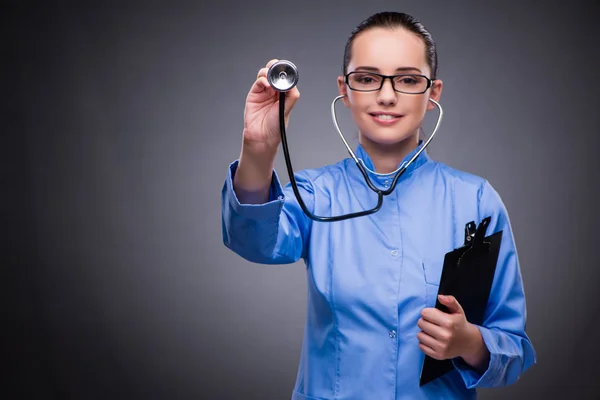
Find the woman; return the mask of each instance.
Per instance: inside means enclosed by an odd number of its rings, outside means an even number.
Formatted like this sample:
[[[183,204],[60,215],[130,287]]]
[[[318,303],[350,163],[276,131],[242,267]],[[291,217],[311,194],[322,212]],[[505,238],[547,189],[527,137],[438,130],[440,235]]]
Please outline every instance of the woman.
[[[289,185],[282,188],[273,167],[280,140],[278,120],[278,93],[268,85],[266,73],[273,60],[258,73],[246,101],[242,151],[239,159],[231,164],[222,192],[223,237],[225,245],[249,261],[268,264],[291,263],[303,258],[307,267],[308,305],[303,344],[293,399],[388,399],[476,398],[476,388],[510,385],[535,362],[535,352],[525,332],[526,306],[518,259],[507,212],[497,193],[486,180],[433,161],[424,151],[411,163],[377,213],[333,223],[315,222],[303,213]],[[362,22],[349,37],[344,58],[343,75],[338,78],[339,89],[359,131],[359,144],[356,151],[374,183],[382,189],[388,187],[396,171],[420,149],[419,131],[426,113],[440,97],[444,83],[436,77],[437,59],[434,41],[423,25],[409,15],[398,13],[379,13]],[[504,231],[495,276],[483,323],[479,327],[467,321],[462,307],[453,296],[437,296],[444,255],[463,244],[465,223],[492,217],[486,233]],[[296,180],[303,199],[310,212],[324,217],[371,209],[377,202],[352,158],[336,164],[297,173]],[[421,387],[419,377],[425,354],[437,360],[452,360],[453,370]],[[299,97],[297,87],[286,93],[285,122]],[[435,308],[436,298],[449,310],[448,314]]]

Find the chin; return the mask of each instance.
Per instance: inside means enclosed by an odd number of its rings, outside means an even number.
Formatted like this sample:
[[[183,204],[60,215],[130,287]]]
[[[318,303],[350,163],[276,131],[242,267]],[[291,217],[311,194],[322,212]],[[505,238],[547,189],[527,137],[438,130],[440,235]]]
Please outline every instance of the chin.
[[[407,133],[403,134],[399,133],[392,133],[366,134],[362,133],[361,136],[364,141],[370,142],[377,145],[390,146],[413,143],[416,145],[418,142],[418,133]]]
[[[384,126],[374,123],[370,120],[362,120],[359,129],[364,140],[372,143],[376,145],[392,146],[397,145],[417,144],[419,137],[419,125],[408,116],[404,116],[401,120],[389,126]]]

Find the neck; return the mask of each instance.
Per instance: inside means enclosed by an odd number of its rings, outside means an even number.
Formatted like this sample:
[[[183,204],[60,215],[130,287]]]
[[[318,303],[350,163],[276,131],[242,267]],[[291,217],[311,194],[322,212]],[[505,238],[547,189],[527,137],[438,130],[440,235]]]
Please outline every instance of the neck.
[[[365,150],[371,159],[375,168],[375,172],[383,174],[391,173],[397,169],[399,165],[410,152],[417,148],[419,140],[417,133],[400,142],[393,144],[382,144],[374,142],[361,135],[359,141],[361,145]]]

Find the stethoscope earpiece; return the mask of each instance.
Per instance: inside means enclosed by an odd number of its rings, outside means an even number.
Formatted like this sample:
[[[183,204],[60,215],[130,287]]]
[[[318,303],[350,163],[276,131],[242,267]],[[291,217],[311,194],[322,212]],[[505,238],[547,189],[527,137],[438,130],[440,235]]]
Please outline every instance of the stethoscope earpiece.
[[[291,90],[298,82],[299,76],[297,67],[289,61],[281,60],[273,64],[269,69],[267,73],[267,78],[270,85],[278,91],[283,92]]]

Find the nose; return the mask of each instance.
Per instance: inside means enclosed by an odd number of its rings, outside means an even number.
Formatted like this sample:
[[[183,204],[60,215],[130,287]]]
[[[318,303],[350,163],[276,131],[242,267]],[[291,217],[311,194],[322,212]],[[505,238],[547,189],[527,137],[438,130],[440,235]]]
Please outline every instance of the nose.
[[[397,92],[395,92],[393,88],[391,79],[389,79],[389,83],[387,77],[383,82],[382,86],[378,93],[377,100],[380,105],[395,105],[397,101]]]

